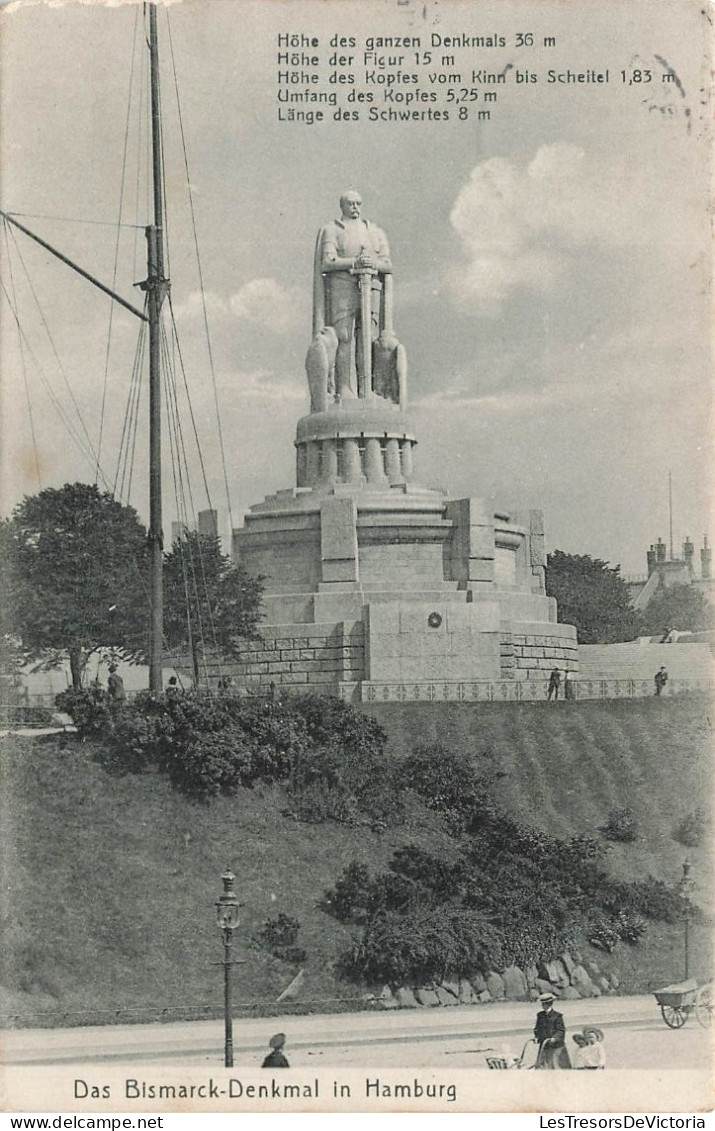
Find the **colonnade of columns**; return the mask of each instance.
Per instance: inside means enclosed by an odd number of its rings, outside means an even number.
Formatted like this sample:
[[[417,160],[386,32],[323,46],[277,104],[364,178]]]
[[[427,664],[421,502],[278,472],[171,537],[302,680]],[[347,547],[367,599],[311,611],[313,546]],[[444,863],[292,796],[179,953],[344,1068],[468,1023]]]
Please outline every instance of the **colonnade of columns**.
[[[413,475],[413,449],[415,440],[392,437],[369,437],[344,437],[305,441],[297,445],[297,486],[302,487],[315,487],[322,483],[360,483],[366,479],[369,484],[385,487],[410,481]]]

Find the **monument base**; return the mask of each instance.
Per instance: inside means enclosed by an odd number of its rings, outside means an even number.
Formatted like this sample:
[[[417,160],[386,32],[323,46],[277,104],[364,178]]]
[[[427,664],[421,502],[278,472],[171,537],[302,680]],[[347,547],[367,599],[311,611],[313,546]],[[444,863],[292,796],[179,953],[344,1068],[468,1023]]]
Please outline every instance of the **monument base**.
[[[392,684],[399,699],[429,698],[429,686],[439,684],[443,698],[475,698],[474,684],[497,681],[541,684],[555,666],[574,673],[577,669],[576,629],[556,622],[556,602],[545,595],[543,522],[539,510],[521,514],[492,511],[483,498],[449,500],[443,493],[406,482],[392,485],[366,481],[358,483],[331,483],[279,492],[249,510],[243,529],[234,531],[234,554],[250,573],[266,577],[261,640],[247,645],[243,659],[222,667],[237,687],[259,690],[274,686],[363,699],[363,687]]]

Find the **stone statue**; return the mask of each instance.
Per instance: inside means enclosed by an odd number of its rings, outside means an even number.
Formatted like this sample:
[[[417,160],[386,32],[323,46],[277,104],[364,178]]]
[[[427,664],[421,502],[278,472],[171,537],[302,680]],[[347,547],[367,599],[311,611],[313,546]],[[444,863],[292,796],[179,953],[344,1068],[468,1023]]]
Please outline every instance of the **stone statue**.
[[[330,402],[357,396],[364,399],[378,396],[404,407],[406,379],[406,357],[392,329],[392,267],[387,237],[381,229],[361,216],[362,201],[359,192],[350,189],[340,199],[341,217],[325,225],[318,233],[314,266],[313,339],[306,358],[306,367],[311,395],[311,412],[324,411]]]

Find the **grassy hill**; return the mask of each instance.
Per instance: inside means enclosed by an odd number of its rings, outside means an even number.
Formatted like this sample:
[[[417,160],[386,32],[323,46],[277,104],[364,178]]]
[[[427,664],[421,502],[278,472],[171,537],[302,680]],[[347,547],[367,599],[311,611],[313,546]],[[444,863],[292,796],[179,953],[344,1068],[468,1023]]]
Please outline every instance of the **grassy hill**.
[[[213,904],[221,889],[220,874],[227,865],[237,874],[236,888],[244,907],[235,946],[249,960],[235,972],[237,1003],[273,1002],[297,970],[250,944],[264,922],[282,912],[301,921],[300,944],[308,951],[301,998],[325,1001],[361,993],[337,981],[332,965],[351,933],[319,908],[320,896],[352,859],[381,870],[399,845],[413,842],[436,851],[448,841],[436,817],[415,804],[404,825],[379,833],[364,827],[301,824],[285,817],[283,789],[267,786],[201,807],[177,795],[159,775],[113,778],[92,761],[90,744],[60,739],[16,739],[3,743],[3,932],[5,940],[0,1007],[23,1023],[37,1023],[37,1014],[71,1013],[70,1022],[98,1020],[97,1011],[136,1010],[136,1017],[190,1015],[204,1008],[220,1013],[222,949]],[[476,750],[491,749],[506,776],[500,784],[501,799],[522,820],[560,835],[597,835],[611,808],[630,804],[639,816],[639,841],[613,847],[610,868],[623,879],[649,874],[677,883],[686,851],[693,861],[696,900],[707,906],[710,881],[707,847],[686,850],[671,837],[675,826],[690,809],[710,803],[712,740],[708,705],[703,699],[605,703],[376,705],[369,708],[389,733],[391,751],[403,754],[419,741],[439,741]],[[618,969],[626,991],[652,987],[682,975],[682,930],[657,924],[638,948],[622,947],[601,965]],[[693,970],[702,980],[710,976],[706,929],[693,930]]]

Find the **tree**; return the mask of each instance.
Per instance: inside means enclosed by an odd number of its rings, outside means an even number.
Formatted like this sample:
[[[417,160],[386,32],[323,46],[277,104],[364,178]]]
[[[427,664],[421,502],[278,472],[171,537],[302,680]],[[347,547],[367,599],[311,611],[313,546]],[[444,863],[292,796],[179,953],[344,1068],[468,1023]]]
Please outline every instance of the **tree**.
[[[167,645],[172,648],[188,647],[191,651],[194,679],[198,684],[200,658],[208,652],[217,651],[226,656],[239,657],[243,640],[259,638],[258,625],[262,616],[261,605],[263,578],[249,576],[243,566],[232,562],[221,550],[218,538],[186,530],[164,559],[164,634]]]
[[[109,492],[100,492],[96,485],[73,483],[58,489],[48,488],[18,504],[9,521],[2,523],[0,565],[6,612],[2,631],[19,639],[28,660],[40,660],[45,668],[56,667],[69,657],[73,686],[79,689],[88,657],[104,647],[133,663],[144,657],[148,616],[146,532],[133,508],[118,503]]]
[[[558,550],[547,556],[546,592],[557,599],[559,622],[577,626],[579,643],[612,643],[635,638],[639,634],[640,623],[638,614],[632,607],[628,588],[620,573],[620,566],[610,567],[607,562],[584,555],[569,554]]]
[[[669,629],[695,632],[713,629],[713,610],[701,592],[694,585],[678,583],[671,586],[659,588],[642,613],[643,629],[646,634],[663,634]]]

